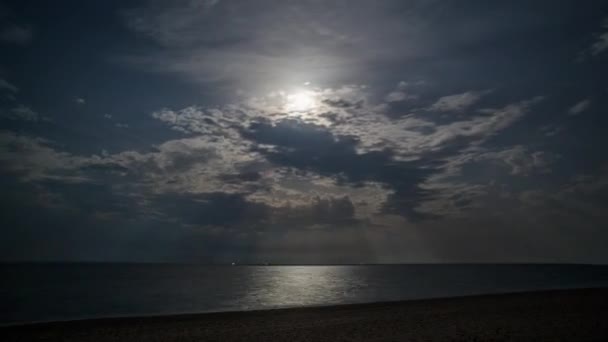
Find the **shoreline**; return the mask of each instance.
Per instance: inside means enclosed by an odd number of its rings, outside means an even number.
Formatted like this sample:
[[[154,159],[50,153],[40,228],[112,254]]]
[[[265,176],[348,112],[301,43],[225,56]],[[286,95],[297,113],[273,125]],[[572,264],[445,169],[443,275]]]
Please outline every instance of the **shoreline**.
[[[164,341],[227,340],[293,340],[295,335],[303,337],[295,340],[325,340],[345,338],[352,340],[381,340],[393,338],[423,338],[429,340],[441,340],[453,335],[446,327],[456,327],[459,334],[468,338],[485,336],[484,340],[503,339],[517,331],[526,331],[530,329],[529,323],[537,320],[537,328],[527,331],[541,340],[544,335],[556,337],[556,331],[562,329],[560,336],[570,336],[576,340],[586,340],[584,336],[594,339],[608,339],[608,311],[608,288],[587,288],[532,291],[399,301],[240,311],[211,312],[162,315],[92,318],[62,321],[19,323],[0,327],[0,335],[4,341],[22,340],[67,341],[125,341],[134,338],[147,339],[152,336]],[[471,330],[470,324],[479,327]],[[419,328],[412,331],[412,325]],[[548,329],[548,324],[556,329]],[[531,320],[522,320],[525,316]]]
[[[34,326],[55,325],[89,323],[110,323],[114,321],[143,320],[164,320],[198,318],[203,319],[209,316],[222,315],[243,315],[247,314],[298,310],[296,311],[315,310],[340,309],[365,309],[365,307],[386,306],[411,304],[415,304],[427,302],[446,301],[468,299],[479,299],[487,297],[496,297],[556,293],[557,294],[564,292],[606,290],[608,297],[608,287],[587,287],[583,288],[561,288],[537,290],[519,290],[508,292],[501,292],[485,294],[478,294],[451,296],[445,296],[415,299],[369,302],[338,304],[277,307],[260,309],[242,310],[202,311],[148,314],[119,315],[115,316],[85,316],[81,318],[50,320],[46,320],[0,324],[0,331],[5,328],[33,327]]]

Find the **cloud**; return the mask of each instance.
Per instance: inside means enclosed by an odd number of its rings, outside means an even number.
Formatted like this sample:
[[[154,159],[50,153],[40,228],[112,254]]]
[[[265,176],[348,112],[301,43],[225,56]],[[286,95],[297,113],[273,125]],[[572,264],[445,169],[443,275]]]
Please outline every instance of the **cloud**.
[[[590,223],[593,227],[599,219],[604,219],[608,218],[605,210],[605,206],[608,201],[608,167],[605,165],[594,171],[572,177],[568,182],[565,182],[555,189],[548,190],[542,189],[532,189],[521,192],[519,199],[524,204],[533,208],[539,212],[539,215],[557,217],[565,222],[574,222],[578,221],[580,225],[586,225]]]
[[[603,21],[602,25],[601,25],[605,32],[600,33],[597,37],[596,41],[591,45],[590,49],[590,53],[594,56],[604,52],[608,47],[608,18],[605,18]]]
[[[248,172],[237,164],[228,163],[221,170],[222,157],[207,147],[201,137],[169,141],[157,147],[157,151],[148,153],[125,151],[115,154],[104,153],[100,156],[82,157],[54,150],[50,141],[5,132],[0,137],[0,169],[3,173],[18,176],[22,182],[39,186],[47,195],[53,197],[53,205],[96,213],[105,219],[112,219],[133,217],[139,220],[153,220],[171,223],[179,223],[188,227],[219,227],[230,230],[248,229],[252,230],[281,229],[285,226],[320,229],[324,225],[338,224],[345,225],[357,222],[355,204],[345,195],[332,195],[333,182],[323,184],[327,180],[306,178],[306,188],[298,190],[293,178],[264,175],[258,172]],[[267,201],[260,192],[252,196],[250,185],[259,190],[258,182],[264,182],[268,176],[271,184],[276,185],[276,192],[267,196],[271,198],[284,191],[293,192],[278,202]],[[353,191],[354,195],[361,198],[371,198],[364,193],[357,195],[357,191],[366,191],[363,186]],[[290,201],[299,198],[295,194],[309,192],[306,198]],[[111,190],[102,184],[113,183]],[[317,189],[318,193],[306,191],[312,188]],[[86,193],[95,195],[82,199]],[[331,192],[323,191],[327,186]]]
[[[480,112],[486,115],[480,116],[475,116],[471,118],[435,127],[436,131],[420,140],[418,146],[429,149],[433,151],[450,147],[452,148],[460,142],[465,147],[468,145],[477,146],[482,144],[489,138],[508,127],[521,118],[530,110],[531,106],[541,101],[543,97],[536,97],[531,99],[508,105],[500,109],[485,109]]]
[[[562,126],[561,126],[553,124],[549,124],[541,127],[540,129],[543,134],[548,137],[552,137],[557,135],[563,132],[566,129]]]
[[[545,151],[535,151],[521,145],[517,145],[498,150],[479,147],[470,147],[459,154],[453,155],[445,159],[445,163],[433,174],[420,184],[421,188],[427,191],[427,196],[414,208],[418,212],[430,215],[448,217],[462,217],[474,215],[474,210],[480,209],[488,205],[490,200],[496,204],[501,201],[507,201],[512,196],[509,184],[517,182],[510,177],[529,177],[551,173],[554,162],[561,158],[557,154]],[[504,205],[513,206],[513,203]]]
[[[145,8],[137,8],[125,11],[123,14],[129,28],[153,37],[164,44],[169,45],[176,44],[180,45],[194,39],[190,31],[191,27],[200,24],[201,17],[209,18],[212,8],[219,3],[219,0],[201,0],[187,1],[181,0],[169,6],[160,1],[147,1]],[[180,18],[182,21],[173,21]]]
[[[429,110],[442,112],[461,111],[467,109],[479,101],[488,91],[480,92],[482,91],[469,91],[464,93],[446,96],[439,98],[434,104],[430,106]]]
[[[115,91],[115,102],[86,92],[71,91],[63,103],[44,91],[19,91],[19,78],[43,77],[35,90],[47,89],[53,75],[38,74],[0,81],[0,97],[35,97],[22,103],[6,99],[2,109],[2,122],[10,131],[0,130],[0,165],[3,213],[22,240],[7,238],[2,247],[27,246],[30,253],[73,246],[83,256],[179,259],[209,261],[275,256],[280,261],[355,261],[484,260],[522,258],[548,259],[561,255],[606,255],[604,240],[606,189],[601,171],[593,175],[588,166],[602,161],[602,117],[596,124],[557,116],[568,109],[555,94],[570,94],[574,83],[590,96],[574,113],[601,109],[595,75],[601,75],[601,62],[569,69],[565,61],[581,43],[589,47],[585,56],[605,57],[605,27],[594,37],[577,21],[596,10],[595,5],[581,4],[574,13],[552,6],[515,2],[487,6],[429,1],[288,1],[270,2],[198,0],[142,0],[129,5],[121,3],[98,15],[119,12],[129,34],[99,42],[103,56],[74,55],[74,66],[105,65],[89,70],[101,84],[90,91],[110,89],[104,82],[122,77],[141,92]],[[60,74],[69,67],[64,58],[44,59],[52,45],[40,40],[35,53],[22,62],[29,64],[41,59]],[[45,30],[44,38],[62,36],[67,27],[61,25]],[[88,25],[82,34],[109,33],[100,25]],[[90,105],[98,113],[88,119],[75,113]],[[54,124],[40,124],[44,112],[54,112]],[[592,241],[577,249],[571,242],[580,238]],[[18,68],[30,73],[37,69],[23,65]],[[541,93],[554,94],[545,100],[534,95]],[[125,78],[124,67],[136,67]],[[570,173],[581,174],[579,179],[569,179]],[[34,222],[38,229],[22,228]],[[88,254],[89,246],[100,252]]]
[[[438,14],[437,3],[385,1],[381,4],[333,2],[328,4],[309,1],[262,6],[244,1],[220,2],[211,8],[203,1],[177,1],[169,3],[158,1],[143,1],[141,5],[123,12],[125,23],[133,32],[154,42],[158,48],[148,54],[123,56],[122,61],[147,70],[173,73],[201,83],[221,86],[235,84],[247,90],[252,89],[263,92],[309,81],[313,84],[327,84],[336,79],[346,79],[352,82],[355,75],[373,78],[370,74],[362,75],[362,70],[374,70],[374,73],[393,74],[396,63],[406,66],[409,61],[419,65],[439,57],[451,47],[484,42],[495,34],[513,30],[512,25],[506,24],[504,18],[482,20],[465,6],[453,6],[455,15],[447,21]],[[402,101],[409,96],[398,88],[388,99]],[[372,28],[360,26],[360,22],[376,22]],[[386,65],[394,68],[378,70],[378,65]],[[522,27],[531,23],[521,20]],[[420,11],[430,14],[420,16]]]
[[[457,137],[459,149],[453,149],[449,144],[434,148],[414,149],[417,159],[401,160],[389,149],[374,151],[358,150],[362,136],[347,136],[336,133],[338,123],[313,124],[290,116],[269,116],[263,111],[241,113],[246,107],[208,109],[199,107],[188,107],[178,110],[163,109],[151,115],[182,133],[184,138],[166,141],[144,152],[126,151],[89,156],[78,156],[58,150],[59,146],[48,140],[12,134],[0,135],[0,164],[2,171],[21,176],[20,180],[40,187],[39,200],[68,212],[88,213],[97,222],[141,222],[156,227],[171,227],[160,231],[196,234],[183,238],[200,248],[202,240],[224,247],[239,243],[239,252],[254,245],[256,257],[270,257],[289,247],[295,249],[296,260],[315,260],[313,256],[351,262],[361,249],[378,260],[389,260],[383,251],[394,243],[400,245],[391,256],[408,257],[404,247],[422,249],[460,260],[482,251],[476,246],[467,248],[445,246],[445,236],[459,241],[484,236],[494,247],[515,248],[520,234],[491,225],[507,218],[520,227],[534,227],[523,218],[536,216],[530,201],[558,203],[544,192],[520,196],[508,184],[525,177],[551,171],[551,153],[516,144],[502,149],[484,145],[485,139],[498,133],[526,114],[538,98],[490,110],[478,117],[455,121],[461,125],[478,129],[476,134]],[[601,215],[597,205],[591,205],[578,196],[567,205],[572,213],[580,211]],[[601,183],[586,179],[576,183],[576,194],[587,191],[588,197],[598,196]],[[359,114],[376,106],[367,103],[360,108],[347,106],[336,110]],[[324,250],[312,253],[319,245],[345,248],[339,256]],[[433,124],[434,129],[445,134],[453,126]],[[416,139],[435,134],[416,133]],[[490,228],[483,232],[478,230],[480,223]],[[378,115],[385,118],[381,113],[367,112],[367,116]],[[414,257],[426,254],[416,250]],[[489,181],[484,170],[494,179]]]
[[[542,166],[544,155],[526,155],[527,151],[501,152],[492,157],[482,147],[486,141],[524,116],[540,98],[535,98],[507,105],[498,109],[484,109],[480,115],[454,118],[450,123],[438,123],[421,115],[413,114],[391,119],[385,115],[381,105],[372,101],[366,86],[351,85],[338,88],[308,88],[317,105],[308,110],[294,114],[286,109],[288,93],[277,91],[266,96],[217,107],[192,106],[176,110],[167,108],[153,112],[151,116],[185,136],[158,144],[144,152],[132,150],[88,156],[77,156],[54,149],[51,141],[27,138],[31,147],[23,153],[31,163],[9,162],[18,159],[17,154],[8,153],[6,166],[18,167],[24,181],[37,182],[50,179],[70,183],[112,183],[116,194],[139,194],[138,211],[157,219],[161,205],[165,214],[178,210],[155,199],[188,194],[191,201],[203,203],[207,193],[218,201],[240,197],[243,203],[272,213],[263,220],[287,223],[289,218],[298,217],[309,226],[342,223],[371,224],[383,216],[397,215],[413,220],[449,213],[431,203],[444,201],[449,191],[472,195],[484,193],[482,187],[465,185],[458,189],[434,186],[432,182],[449,167],[450,158],[466,156],[466,151],[479,150],[468,157],[470,161],[505,159],[514,174],[524,174]],[[462,207],[464,199],[454,202]],[[26,138],[14,136],[14,140]],[[239,225],[233,221],[229,226]]]
[[[108,154],[104,156],[97,156],[89,161],[93,164],[106,165],[115,165],[143,176],[157,174],[168,175],[172,172],[179,172],[186,171],[192,167],[199,163],[206,163],[215,158],[215,152],[212,146],[207,146],[205,138],[200,137],[195,138],[179,139],[167,141],[162,144],[155,146],[152,152],[143,153],[135,151],[125,151],[113,154]]]
[[[517,145],[510,148],[498,151],[481,153],[473,158],[478,161],[488,160],[508,165],[511,169],[510,173],[513,175],[518,175],[527,176],[533,173],[549,173],[552,171],[550,165],[560,157],[556,154],[542,151],[529,151],[529,149],[521,145]]]
[[[346,196],[341,198],[327,197],[326,198],[316,197],[311,203],[306,205],[292,206],[281,208],[275,211],[274,215],[274,219],[279,225],[288,224],[292,226],[303,226],[309,228],[321,228],[334,229],[346,225],[356,225],[357,221],[355,218],[355,207],[350,198]]]
[[[281,230],[287,227],[303,229],[326,228],[335,229],[339,226],[356,223],[354,216],[354,207],[349,197],[336,198],[332,197],[324,198],[317,197],[311,203],[293,206],[271,207],[266,204],[249,200],[242,194],[229,194],[221,192],[210,192],[212,193],[189,194],[169,193],[156,196],[151,199],[151,204],[166,220],[175,221],[194,227],[218,227],[241,230],[245,229],[250,232],[276,230]],[[335,225],[328,227],[323,225]]]
[[[51,141],[38,137],[23,135],[8,131],[0,131],[0,169],[3,173],[12,175],[25,182],[29,182],[56,179],[68,182],[82,182],[87,180],[86,176],[79,172],[79,169],[86,164],[86,158],[75,156],[69,153],[55,150],[52,145]]]
[[[140,197],[139,200],[130,204],[130,209],[150,218],[155,217],[156,208],[150,207],[146,204],[158,195],[174,193],[202,193],[225,190],[228,197],[231,192],[217,180],[218,176],[234,170],[234,166],[230,164],[222,165],[213,162],[223,163],[205,144],[204,140],[195,138],[169,141],[157,147],[157,152],[141,153],[134,151],[126,151],[115,154],[105,153],[101,155],[85,156],[77,156],[66,152],[56,151],[52,142],[44,139],[21,135],[10,132],[1,132],[0,137],[0,170],[3,174],[15,176],[23,183],[38,184],[44,188],[48,188],[49,184],[81,184],[85,186],[112,182],[112,196]],[[55,189],[60,197],[64,192],[64,185]],[[243,189],[242,184],[237,184],[234,192]],[[76,205],[68,198],[64,198],[71,206]],[[209,175],[204,175],[205,170],[211,171]]]
[[[409,93],[407,89],[409,85],[407,82],[401,81],[397,86],[397,88],[385,96],[385,100],[390,103],[391,102],[399,102],[417,99],[418,97],[417,95]]]
[[[4,79],[0,79],[0,90],[6,90],[12,93],[15,93],[19,91],[19,88],[11,83],[7,81]]]
[[[421,187],[432,193],[425,201],[422,201],[415,206],[414,211],[423,215],[426,215],[432,218],[450,218],[468,216],[472,210],[482,207],[481,202],[489,193],[486,186],[476,184],[458,183],[452,183],[448,184],[426,184]]]
[[[587,98],[582,100],[574,105],[568,109],[568,113],[571,115],[577,115],[582,113],[588,109],[591,105],[591,100]]]
[[[226,176],[241,173],[241,169],[257,161],[256,154],[247,153],[246,147],[240,146],[236,143],[220,141],[214,138],[201,135],[189,138],[170,140],[153,147],[151,151],[146,153],[130,150],[112,154],[107,153],[90,157],[86,159],[87,174],[92,174],[106,181],[111,181],[117,184],[128,182],[131,186],[136,187],[138,192],[159,194],[164,193],[205,193],[212,192],[241,193],[254,191],[258,187],[244,182],[226,182]]]
[[[603,20],[600,26],[601,32],[595,34],[593,43],[588,47],[579,52],[576,61],[581,62],[591,57],[595,57],[603,53],[608,47],[608,17],[603,19]]]
[[[32,39],[33,35],[32,29],[28,27],[22,26],[18,26],[14,25],[14,26],[5,27],[4,29],[0,30],[0,41],[4,43],[8,43],[20,45],[25,45],[29,44]]]
[[[229,132],[235,133],[237,131],[234,128],[238,127],[239,120],[247,120],[245,113],[227,108],[225,110],[213,109],[206,109],[195,106],[190,106],[177,111],[169,109],[162,109],[153,113],[151,116],[170,125],[172,129],[186,133],[213,134],[223,135]],[[242,123],[247,125],[247,121]]]
[[[418,162],[396,162],[390,150],[359,153],[356,149],[357,141],[349,137],[335,136],[330,132],[320,127],[295,121],[281,121],[274,125],[263,123],[253,124],[243,136],[256,142],[255,151],[260,153],[272,163],[283,166],[316,173],[324,176],[337,178],[338,183],[350,184],[356,187],[368,182],[375,182],[383,184],[393,191],[387,201],[394,203],[386,206],[385,210],[396,210],[396,201],[403,203],[405,195],[409,201],[416,202],[423,194],[416,185],[432,172],[432,168],[420,168],[425,164]],[[398,207],[399,212],[403,214],[410,213],[408,206]]]
[[[48,120],[48,118],[39,116],[39,114],[28,107],[23,105],[18,106],[13,108],[3,113],[2,117],[12,120],[17,120],[33,122],[37,122],[41,119]]]
[[[242,132],[244,137],[255,142],[253,149],[262,154],[272,162],[282,165],[303,170],[310,170],[323,175],[339,176],[345,181],[357,183],[368,180],[377,180],[382,177],[383,167],[393,164],[391,151],[379,152],[357,153],[355,147],[357,143],[353,138],[336,136],[329,131],[319,126],[301,123],[295,120],[283,120],[274,124],[261,122],[255,123]]]
[[[269,208],[262,204],[247,201],[242,194],[228,194],[220,192],[210,192],[212,193],[190,194],[178,194],[180,193],[158,195],[151,200],[153,207],[164,215],[166,220],[176,220],[182,223],[201,227],[210,226],[229,227],[246,223],[250,224],[253,228],[267,220],[269,215]]]
[[[153,117],[165,122],[172,128],[187,134],[200,134],[223,137],[208,142],[209,146],[222,142],[225,147],[217,149],[237,152],[230,159],[241,160],[241,164],[259,165],[255,176],[277,167],[298,170],[323,177],[348,187],[355,187],[371,183],[382,184],[386,189],[382,199],[384,211],[412,215],[412,209],[428,195],[429,190],[420,188],[426,178],[437,172],[436,167],[442,164],[441,160],[468,148],[480,147],[488,139],[524,116],[532,106],[540,101],[540,97],[507,105],[500,109],[484,109],[482,115],[462,118],[448,124],[438,124],[409,115],[393,121],[383,115],[379,107],[368,100],[365,87],[349,87],[340,89],[311,89],[311,94],[319,100],[319,106],[294,117],[283,109],[285,94],[272,94],[267,98],[257,98],[244,105],[230,105],[223,108],[208,109],[197,107],[190,107],[177,111],[166,109],[153,113]],[[514,173],[524,173],[528,166],[516,164],[521,161],[515,150],[510,155],[505,152],[496,158],[508,156]],[[282,192],[276,177],[267,184],[262,176],[257,182],[264,185],[263,189]],[[255,191],[248,196],[265,201],[270,197]],[[521,163],[541,161],[541,154],[531,156]],[[287,196],[293,200],[307,191],[301,189]],[[239,174],[238,170],[223,170],[222,174]],[[223,188],[230,188],[235,184],[223,184]],[[217,175],[218,179],[226,180],[225,176]]]
[[[453,142],[457,140],[465,144],[471,143],[480,144],[493,135],[506,128],[526,114],[532,106],[542,100],[542,97],[537,97],[517,103],[510,104],[500,109],[482,109],[479,114],[465,117],[456,117],[448,123],[437,123],[425,113],[405,115],[395,119],[385,116],[385,103],[373,103],[367,93],[369,89],[364,86],[351,86],[335,89],[311,89],[312,94],[320,100],[321,105],[296,117],[305,124],[312,124],[327,129],[336,136],[354,137],[357,141],[355,147],[358,153],[376,151],[380,152],[389,149],[394,153],[393,158],[405,160],[418,159],[422,154],[437,152],[446,148],[455,148]],[[250,122],[254,116],[262,116],[274,123],[287,119],[296,119],[287,113],[281,105],[282,99],[278,97],[278,104],[272,101],[275,97],[258,99],[248,105],[255,109],[255,114],[245,114],[252,111],[246,108],[242,109],[244,122]],[[327,98],[334,102],[341,101],[360,104],[357,106],[343,106],[327,105]]]
[[[6,153],[6,166],[21,174],[24,181],[35,182],[51,179],[58,181],[95,183],[100,182],[111,182],[118,188],[127,186],[133,192],[144,194],[197,193],[221,192],[227,194],[242,194],[252,201],[277,208],[288,206],[305,207],[329,194],[336,198],[352,195],[361,204],[365,199],[378,198],[377,203],[354,205],[355,216],[368,217],[377,212],[381,204],[386,198],[388,191],[360,176],[356,185],[338,184],[331,173],[326,177],[315,174],[306,175],[286,169],[281,165],[274,165],[261,154],[252,150],[254,145],[241,137],[249,128],[243,118],[258,120],[262,118],[242,114],[241,109],[205,110],[195,107],[189,107],[179,111],[161,110],[151,115],[192,137],[167,141],[157,146],[150,152],[125,151],[84,157],[57,151],[52,142],[31,137],[12,136],[13,140],[27,140],[32,147],[20,152],[22,161],[29,159],[30,163],[19,163],[18,154]]]

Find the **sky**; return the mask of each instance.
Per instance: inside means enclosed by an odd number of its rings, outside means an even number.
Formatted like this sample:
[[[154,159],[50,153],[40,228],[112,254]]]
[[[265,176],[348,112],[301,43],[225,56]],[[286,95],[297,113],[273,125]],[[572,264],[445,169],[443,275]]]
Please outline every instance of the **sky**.
[[[608,134],[608,1],[384,1],[333,0],[41,1],[0,1],[0,261],[61,261],[255,263],[374,263],[513,262],[608,263]]]

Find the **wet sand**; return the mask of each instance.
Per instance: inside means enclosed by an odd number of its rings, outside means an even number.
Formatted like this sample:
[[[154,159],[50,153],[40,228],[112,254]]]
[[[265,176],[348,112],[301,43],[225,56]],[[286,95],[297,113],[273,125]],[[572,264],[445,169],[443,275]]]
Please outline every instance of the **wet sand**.
[[[608,341],[608,289],[585,289],[550,291],[396,302],[256,311],[166,316],[159,317],[95,319],[78,321],[34,324],[0,328],[0,341],[254,341],[497,341]]]

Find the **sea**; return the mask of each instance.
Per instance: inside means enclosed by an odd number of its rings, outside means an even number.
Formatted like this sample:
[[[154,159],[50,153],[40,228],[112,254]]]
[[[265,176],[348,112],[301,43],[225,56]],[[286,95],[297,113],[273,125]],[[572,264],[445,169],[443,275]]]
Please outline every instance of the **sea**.
[[[0,326],[36,322],[84,319],[106,317],[141,316],[264,309],[420,299],[552,289],[608,287],[608,266],[579,265],[475,264],[356,265],[312,266],[224,266],[165,264],[4,264],[0,265]]]

